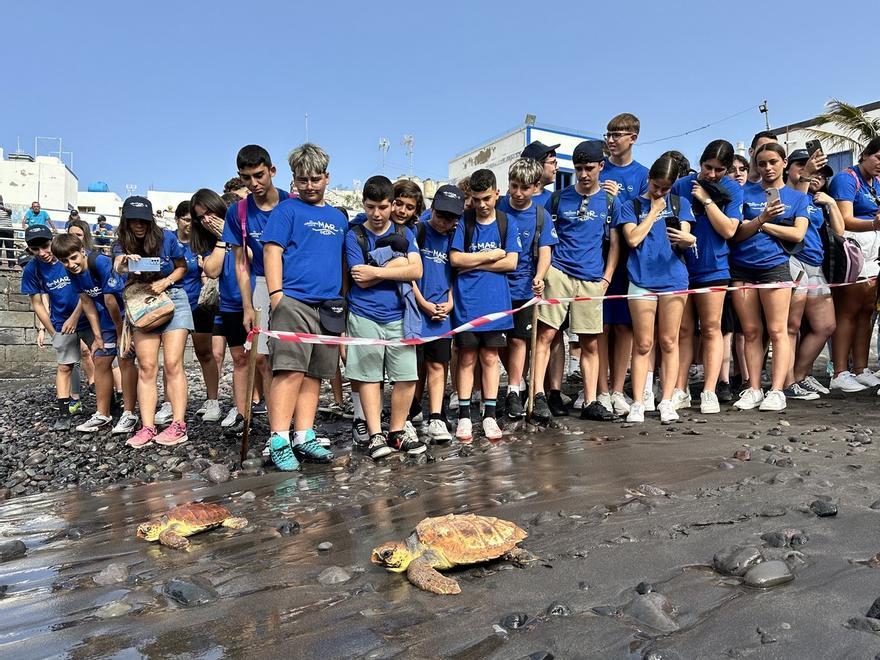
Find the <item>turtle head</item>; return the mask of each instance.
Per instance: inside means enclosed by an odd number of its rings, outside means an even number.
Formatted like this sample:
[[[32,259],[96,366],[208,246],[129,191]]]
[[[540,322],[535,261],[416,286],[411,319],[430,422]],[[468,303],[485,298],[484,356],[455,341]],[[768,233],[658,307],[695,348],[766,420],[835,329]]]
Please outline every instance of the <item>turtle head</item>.
[[[404,543],[396,542],[389,542],[376,547],[372,552],[371,561],[375,564],[381,565],[394,572],[402,572],[406,570],[409,564],[415,557]]]
[[[148,541],[156,541],[158,538],[162,530],[162,524],[158,521],[154,520],[143,523],[138,526],[136,534],[137,538],[144,539]]]

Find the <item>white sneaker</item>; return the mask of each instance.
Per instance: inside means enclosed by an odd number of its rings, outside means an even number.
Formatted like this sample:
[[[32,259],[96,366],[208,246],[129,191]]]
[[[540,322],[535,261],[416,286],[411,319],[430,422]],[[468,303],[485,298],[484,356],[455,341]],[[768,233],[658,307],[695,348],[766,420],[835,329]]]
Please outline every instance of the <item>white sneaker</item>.
[[[496,419],[491,417],[485,417],[482,421],[482,426],[485,437],[490,440],[497,440],[502,438],[503,434],[497,423]]]
[[[855,376],[856,381],[863,385],[867,387],[873,387],[880,386],[880,381],[869,369],[864,369],[861,373]]]
[[[760,411],[780,411],[785,409],[787,405],[784,393],[780,390],[770,390],[767,394],[759,408]]]
[[[135,413],[128,411],[124,411],[121,417],[111,431],[112,434],[132,434],[138,423],[139,419]]]
[[[405,436],[412,440],[416,442],[421,442],[417,432],[412,422],[407,420],[404,425],[403,431]]]
[[[577,399],[574,402],[572,406],[574,409],[581,410],[584,406],[584,394],[582,390],[581,390],[578,395]]]
[[[203,414],[203,421],[215,422],[220,420],[222,416],[220,405],[218,400],[206,400],[204,405],[205,411]]]
[[[156,412],[154,422],[157,425],[167,425],[171,422],[173,415],[172,406],[170,402],[164,402]]]
[[[643,423],[644,419],[645,405],[634,402],[630,405],[630,410],[625,420],[630,423]]]
[[[614,412],[613,402],[612,395],[608,393],[602,393],[597,396],[597,401],[605,408],[610,412]]]
[[[459,401],[457,393],[453,392],[450,396],[448,408],[451,410],[458,410],[459,406]]]
[[[830,390],[824,386],[814,377],[811,375],[805,378],[801,383],[801,386],[805,388],[816,392],[820,394],[830,394]]]
[[[655,396],[653,388],[646,388],[644,392],[643,399],[644,410],[647,412],[651,412],[656,410],[655,401]]]
[[[700,414],[707,414],[720,413],[720,405],[716,393],[711,391],[704,391],[701,393]]]
[[[473,438],[472,421],[467,418],[462,418],[458,420],[455,436],[461,443],[470,443]]]
[[[674,402],[671,400],[663,400],[659,403],[658,408],[661,419],[661,423],[665,424],[669,424],[675,421],[679,420],[679,416],[675,410]]]
[[[674,390],[671,401],[675,410],[686,408],[690,408],[692,404],[692,400],[690,392],[678,388]]]
[[[108,416],[104,416],[97,412],[95,412],[87,421],[76,427],[76,431],[86,433],[93,433],[98,431],[108,425],[112,422],[112,418]]]
[[[733,404],[736,409],[743,410],[750,410],[759,406],[764,401],[764,394],[762,390],[749,388],[743,391],[738,400]]]
[[[227,428],[233,426],[235,423],[238,415],[238,411],[237,407],[233,406],[221,422],[221,428]]]
[[[623,416],[629,413],[630,411],[631,402],[627,400],[627,398],[623,392],[612,392],[610,398],[612,409],[613,412],[619,416]]]
[[[849,393],[862,391],[867,388],[865,385],[861,384],[853,374],[848,371],[843,371],[838,376],[830,378],[829,389],[838,389],[844,392]]]
[[[195,413],[195,415],[199,416],[204,415],[207,410],[208,400],[205,400],[201,406]]]
[[[451,441],[452,437],[445,423],[439,419],[434,419],[429,421],[425,430],[425,434],[429,440],[435,443],[442,443]]]

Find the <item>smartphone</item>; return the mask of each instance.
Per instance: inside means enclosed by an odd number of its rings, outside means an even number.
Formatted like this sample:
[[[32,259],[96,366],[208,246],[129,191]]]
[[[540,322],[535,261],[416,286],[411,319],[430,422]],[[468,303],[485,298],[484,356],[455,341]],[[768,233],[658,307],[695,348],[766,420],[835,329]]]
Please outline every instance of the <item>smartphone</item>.
[[[128,268],[130,272],[158,272],[160,269],[160,257],[147,258],[149,257],[143,257],[137,261],[128,261]]]
[[[775,202],[780,201],[779,190],[776,188],[770,188],[765,190],[767,201],[767,206],[771,205]]]
[[[681,231],[681,223],[679,219],[673,216],[665,217],[665,223],[667,227],[673,229]]]
[[[809,157],[812,157],[814,153],[821,150],[821,144],[819,140],[810,140],[806,142],[806,148]]]

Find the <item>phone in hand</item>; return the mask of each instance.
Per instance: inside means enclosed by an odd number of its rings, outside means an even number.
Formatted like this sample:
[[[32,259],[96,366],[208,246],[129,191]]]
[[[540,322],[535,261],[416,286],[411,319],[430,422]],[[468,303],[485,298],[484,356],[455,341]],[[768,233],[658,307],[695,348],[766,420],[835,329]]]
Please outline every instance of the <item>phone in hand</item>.
[[[780,201],[779,190],[776,188],[769,188],[765,190],[767,201],[766,203],[768,207],[772,205],[776,202]]]
[[[677,230],[681,231],[681,223],[678,217],[671,216],[667,216],[665,220],[666,227]]]
[[[128,268],[130,272],[158,272],[160,269],[160,257],[143,257],[136,261],[128,261]]]
[[[814,153],[821,150],[821,144],[819,140],[813,139],[815,140],[810,140],[806,142],[806,149],[809,157],[812,157]]]

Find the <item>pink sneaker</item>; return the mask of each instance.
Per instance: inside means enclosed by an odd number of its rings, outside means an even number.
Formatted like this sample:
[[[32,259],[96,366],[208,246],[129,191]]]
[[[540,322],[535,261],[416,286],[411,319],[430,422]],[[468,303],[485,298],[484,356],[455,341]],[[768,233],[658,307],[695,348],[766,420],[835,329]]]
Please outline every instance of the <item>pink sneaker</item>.
[[[155,442],[160,445],[167,446],[173,446],[187,441],[186,424],[183,422],[173,421],[170,425],[155,437]]]
[[[133,436],[129,437],[126,443],[129,446],[136,448],[141,448],[149,445],[157,434],[157,430],[153,425],[152,427],[142,426]]]

